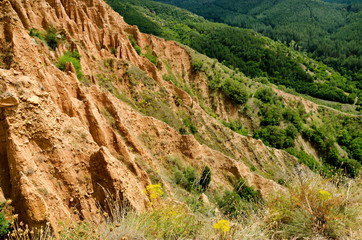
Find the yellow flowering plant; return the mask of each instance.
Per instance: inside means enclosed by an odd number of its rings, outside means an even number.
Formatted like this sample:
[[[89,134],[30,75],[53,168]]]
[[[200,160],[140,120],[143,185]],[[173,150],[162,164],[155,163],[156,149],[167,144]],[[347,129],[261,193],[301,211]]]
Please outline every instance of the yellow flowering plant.
[[[230,231],[232,227],[229,221],[224,219],[222,219],[217,222],[217,223],[213,225],[213,227],[219,236],[219,238],[220,240],[233,239],[233,233],[234,232]]]
[[[164,194],[161,184],[151,184],[147,186],[146,187],[145,192],[150,200],[151,204],[152,205],[161,198]]]
[[[329,192],[325,190],[319,190],[319,198],[323,201],[327,200],[331,200],[332,198],[332,194]]]
[[[220,232],[225,233],[229,231],[230,231],[230,222],[227,220],[221,219],[223,220],[219,220],[215,225],[214,223],[213,228]]]

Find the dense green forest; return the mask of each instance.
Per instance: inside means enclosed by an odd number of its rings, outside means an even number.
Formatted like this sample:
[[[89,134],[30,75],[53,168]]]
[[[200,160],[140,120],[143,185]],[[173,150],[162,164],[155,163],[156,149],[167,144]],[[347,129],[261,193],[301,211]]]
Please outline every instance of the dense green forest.
[[[253,29],[275,40],[279,40],[291,45],[295,49],[308,51],[311,57],[322,61],[335,69],[348,78],[352,85],[356,85],[360,90],[362,86],[362,5],[360,0],[331,0],[327,2],[307,0],[279,0],[275,1],[267,0],[238,0],[234,1],[224,0],[203,1],[191,0],[157,0],[159,1],[176,5],[189,10],[208,19],[213,21],[226,23],[230,25]]]
[[[128,0],[108,0],[109,4],[124,17],[125,21],[131,24],[138,25],[141,31],[177,41],[182,43],[210,57],[215,58],[226,65],[242,72],[249,77],[264,81],[269,81],[278,85],[283,85],[293,89],[298,92],[322,99],[344,103],[354,103],[357,96],[361,96],[361,91],[347,79],[332,69],[307,57],[305,53],[301,53],[279,42],[273,41],[259,34],[254,31],[207,21],[203,18],[181,9],[168,5],[152,1]]]

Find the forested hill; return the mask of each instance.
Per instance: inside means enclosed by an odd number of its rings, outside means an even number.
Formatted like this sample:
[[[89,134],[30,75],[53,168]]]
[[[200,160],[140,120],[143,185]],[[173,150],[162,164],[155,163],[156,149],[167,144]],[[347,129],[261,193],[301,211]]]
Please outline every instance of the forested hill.
[[[214,0],[210,1],[188,0],[157,0],[159,1],[176,5],[189,10],[208,19],[213,21],[226,23],[230,25],[253,29],[275,40],[279,40],[283,42],[291,43],[295,49],[304,50],[308,51],[313,58],[320,60],[332,67],[347,77],[362,89],[362,7],[361,0],[330,0],[326,1],[316,0],[236,0],[232,1],[228,0]],[[336,4],[336,2],[343,3],[349,4]]]
[[[362,0],[323,0],[327,2],[338,3],[348,4],[357,3],[362,3]]]
[[[204,54],[217,59],[227,65],[238,69],[246,75],[261,81],[269,81],[278,85],[283,85],[294,89],[298,92],[322,99],[347,103],[354,103],[358,95],[361,100],[361,91],[346,78],[327,66],[309,58],[303,53],[294,50],[279,42],[273,41],[251,30],[243,29],[222,24],[210,22],[185,10],[180,9],[173,6],[152,1],[128,0],[108,0],[109,4],[124,17],[129,24],[138,25],[141,31],[181,42]]]

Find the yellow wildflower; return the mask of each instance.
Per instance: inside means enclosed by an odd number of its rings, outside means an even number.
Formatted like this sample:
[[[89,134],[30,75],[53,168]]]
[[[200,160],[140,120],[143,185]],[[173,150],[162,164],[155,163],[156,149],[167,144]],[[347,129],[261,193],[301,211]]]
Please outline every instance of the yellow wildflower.
[[[163,193],[161,184],[151,184],[147,186],[146,187],[146,192],[151,202],[154,202],[154,200],[159,199],[162,195],[163,197],[164,191]]]
[[[225,233],[229,231],[231,227],[230,226],[230,222],[227,220],[221,219],[223,220],[218,221],[217,223],[213,225],[213,228],[223,233]]]
[[[328,200],[332,199],[332,194],[329,192],[325,190],[319,190],[319,195],[320,199],[324,201],[324,200]]]

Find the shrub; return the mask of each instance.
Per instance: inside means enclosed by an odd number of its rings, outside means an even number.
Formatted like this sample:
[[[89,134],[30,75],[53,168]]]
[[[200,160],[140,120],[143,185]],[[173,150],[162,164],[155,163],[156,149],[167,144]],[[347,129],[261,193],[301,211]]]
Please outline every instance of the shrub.
[[[129,38],[131,44],[139,56],[140,55],[142,54],[142,51],[136,40],[133,35],[130,35]]]
[[[303,123],[302,119],[299,115],[299,114],[289,108],[287,108],[283,113],[283,120],[291,123],[297,128],[298,132],[300,131],[303,125]]]
[[[197,72],[201,71],[203,67],[203,63],[202,60],[193,60],[192,63],[192,67],[193,71]]]
[[[0,203],[0,238],[6,235],[10,230],[10,222],[7,220],[6,219],[4,213],[3,214],[2,210],[5,204],[4,203]]]
[[[183,123],[186,129],[187,128],[188,128],[192,134],[196,134],[198,131],[197,132],[197,127],[194,125],[193,124],[191,120],[191,118],[187,117],[183,119]]]
[[[229,128],[235,132],[242,135],[246,136],[248,134],[248,130],[244,129],[240,120],[238,119],[236,120],[232,120],[229,122],[222,121],[224,122],[222,122],[224,126],[228,127]]]
[[[274,105],[266,105],[260,108],[260,115],[262,116],[261,125],[266,126],[272,125],[276,126],[279,125],[283,118],[282,111],[283,110],[279,107]]]
[[[262,199],[261,196],[260,192],[256,190],[252,187],[248,186],[245,180],[243,179],[239,179],[236,184],[235,187],[234,191],[243,199],[250,202],[258,202]]]
[[[199,184],[201,187],[202,191],[206,191],[211,181],[211,169],[207,166],[206,165],[203,169],[200,179]]]
[[[262,101],[264,103],[273,103],[277,100],[277,96],[275,92],[270,88],[261,88],[256,91],[254,97]]]
[[[182,135],[187,135],[188,134],[187,130],[183,127],[179,128],[179,133]]]
[[[191,191],[198,190],[198,185],[199,187],[198,181],[198,177],[195,168],[191,167],[187,167],[180,171],[176,171],[175,174],[175,182],[180,185],[187,190],[191,192]]]
[[[246,90],[242,85],[243,84],[233,79],[227,79],[222,86],[222,89],[226,96],[230,98],[230,99],[234,101],[238,104],[243,104],[247,102],[248,98],[248,94]]]
[[[327,137],[321,130],[316,127],[311,128],[313,129],[303,129],[302,132],[303,136],[313,144],[318,149],[321,156],[323,157],[324,163],[332,166],[338,169],[342,169],[346,175],[353,178],[358,176],[361,169],[361,164],[357,161],[353,159],[343,158],[340,156],[339,152],[335,146],[335,141]]]
[[[76,50],[72,52],[66,51],[68,52],[64,52],[63,56],[61,56],[58,60],[57,66],[60,70],[65,71],[66,69],[66,63],[71,62],[73,65],[76,71],[77,78],[80,80],[82,79],[83,75],[81,68],[80,59],[81,56],[77,50]]]
[[[6,235],[10,230],[10,222],[6,220],[4,214],[2,213],[0,213],[0,237],[2,237]]]
[[[255,130],[254,137],[258,139],[262,139],[263,141],[266,145],[281,149],[285,148],[292,147],[294,143],[294,138],[288,135],[287,131],[286,130],[276,126],[268,126],[264,128],[256,131]]]
[[[110,50],[111,54],[115,56],[117,55],[117,49],[113,47],[111,47]]]
[[[240,195],[235,192],[231,191],[225,191],[225,192],[221,199],[217,202],[218,206],[223,213],[227,216],[231,218],[238,218],[243,212],[243,203],[241,198]]]
[[[314,171],[318,171],[320,168],[320,163],[314,159],[314,157],[310,155],[303,151],[298,151],[294,148],[287,148],[286,151],[290,154],[298,158],[300,163],[302,163],[309,167],[310,169]]]
[[[53,27],[48,27],[50,28],[47,28],[44,38],[44,39],[49,47],[50,48],[53,50],[55,50],[58,44],[57,30]]]

